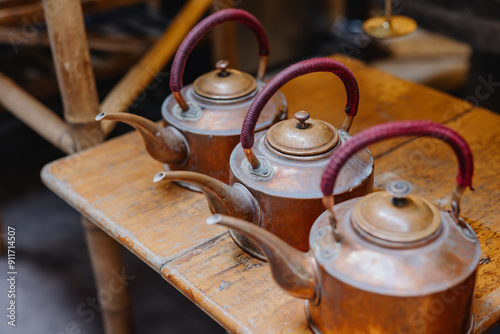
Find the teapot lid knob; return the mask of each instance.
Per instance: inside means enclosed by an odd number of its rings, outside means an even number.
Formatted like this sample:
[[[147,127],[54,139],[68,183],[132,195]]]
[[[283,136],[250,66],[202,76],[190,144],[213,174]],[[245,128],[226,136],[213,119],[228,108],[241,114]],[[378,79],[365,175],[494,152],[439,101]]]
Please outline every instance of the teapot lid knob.
[[[225,77],[231,74],[231,73],[227,71],[227,69],[229,65],[229,61],[225,60],[218,60],[215,65],[217,69],[221,70],[220,71],[217,75],[220,77]]]
[[[392,196],[392,204],[399,207],[405,205],[407,201],[406,197],[412,193],[413,187],[411,183],[404,181],[400,180],[396,180],[388,183],[386,187],[386,191]]]
[[[299,111],[294,114],[294,118],[299,122],[295,125],[299,129],[306,129],[309,125],[309,124],[305,122],[310,118],[310,115],[305,111]]]

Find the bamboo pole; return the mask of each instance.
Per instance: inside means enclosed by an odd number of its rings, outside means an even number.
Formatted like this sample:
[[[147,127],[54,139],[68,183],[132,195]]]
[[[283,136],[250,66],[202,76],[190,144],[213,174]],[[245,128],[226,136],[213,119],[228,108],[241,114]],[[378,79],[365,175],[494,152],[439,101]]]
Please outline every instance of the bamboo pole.
[[[85,233],[97,288],[97,296],[100,302],[105,330],[106,334],[128,334],[132,333],[133,323],[131,309],[131,302],[127,287],[128,282],[124,274],[124,265],[121,247],[117,242],[86,218],[82,216],[82,224],[85,229]]]
[[[0,0],[0,9],[15,7],[19,7],[21,5],[32,4],[37,2],[39,0]]]
[[[33,3],[21,3],[14,7],[0,8],[0,25],[5,26],[24,26],[27,28],[33,28],[30,26],[42,26],[44,18],[44,10],[42,6],[39,2]],[[95,13],[133,4],[150,1],[152,0],[82,0],[82,5],[84,13],[88,14]],[[78,0],[61,0],[52,4],[54,11],[60,5],[64,7],[63,3],[69,1],[73,2]]]
[[[27,4],[3,9],[0,9],[0,25],[5,26],[17,26],[28,25],[35,20],[34,19],[39,17],[43,17],[42,6],[38,3],[31,4]]]
[[[75,152],[73,141],[69,132],[69,128],[64,121],[57,116],[48,108],[21,88],[12,80],[0,72],[0,104],[36,132],[57,148],[68,154]]]
[[[106,97],[101,105],[101,111],[108,113],[124,112],[139,95],[150,83],[172,57],[185,36],[209,8],[213,0],[189,0],[184,6],[165,32],[146,55],[128,72]],[[103,133],[107,134],[112,131],[115,122],[106,122],[102,124]]]
[[[141,38],[129,36],[118,36],[98,34],[94,33],[95,34],[88,34],[87,39],[90,50],[92,49],[109,52],[116,52],[139,53],[143,52],[157,39],[149,38]],[[20,46],[50,46],[50,42],[48,34],[43,30],[35,30],[31,33],[26,33],[23,29],[8,27],[0,27],[0,43],[9,44],[16,48]]]
[[[55,68],[64,108],[64,117],[69,126],[77,151],[85,149],[103,141],[104,137],[100,131],[100,127],[93,119],[99,112],[99,104],[94,75],[90,61],[90,55],[84,26],[82,9],[79,1],[43,0],[44,9]]]

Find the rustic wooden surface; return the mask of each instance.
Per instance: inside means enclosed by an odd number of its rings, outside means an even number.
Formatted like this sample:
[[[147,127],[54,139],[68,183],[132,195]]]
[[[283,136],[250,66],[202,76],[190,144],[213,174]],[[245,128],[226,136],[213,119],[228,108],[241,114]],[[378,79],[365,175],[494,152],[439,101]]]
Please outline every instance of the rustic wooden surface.
[[[162,170],[163,166],[147,155],[137,134],[132,133],[107,142],[97,147],[46,165],[41,174],[46,185],[157,271],[168,281],[231,332],[252,333],[276,332],[309,333],[303,309],[303,301],[288,296],[273,283],[267,264],[251,258],[234,245],[224,228],[204,225],[204,219],[210,215],[207,204],[202,195],[190,192],[173,184],[154,185],[151,180],[156,172]],[[463,135],[470,144],[475,158],[474,192],[466,192],[462,205],[462,212],[478,234],[483,252],[483,259],[480,265],[474,304],[476,320],[475,333],[482,333],[500,320],[500,260],[500,224],[497,217],[500,217],[500,179],[495,175],[500,167],[500,116],[434,90],[400,80],[355,60],[336,56],[353,71],[359,83],[361,99],[359,113],[353,124],[352,133],[386,121],[409,119],[429,119],[449,125]],[[447,207],[456,172],[454,156],[446,145],[429,139],[394,139],[370,147],[375,157],[376,186],[381,186],[391,179],[397,178],[410,179],[416,187],[416,191],[443,207]],[[289,114],[305,108],[314,117],[320,118],[338,126],[342,119],[345,94],[339,80],[330,74],[314,74],[296,79],[282,88],[289,101]]]

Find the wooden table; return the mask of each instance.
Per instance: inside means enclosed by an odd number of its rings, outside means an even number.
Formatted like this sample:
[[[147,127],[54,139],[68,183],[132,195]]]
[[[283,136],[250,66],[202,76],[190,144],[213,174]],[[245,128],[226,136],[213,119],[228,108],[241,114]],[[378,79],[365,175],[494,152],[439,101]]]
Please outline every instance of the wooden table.
[[[203,222],[210,214],[207,203],[202,195],[188,191],[174,184],[153,184],[152,177],[164,167],[147,155],[137,134],[130,133],[83,152],[48,164],[42,171],[42,179],[48,187],[149,265],[186,296],[229,331],[241,333],[310,333],[304,313],[303,301],[290,297],[274,284],[267,264],[254,259],[242,252],[232,241],[224,227],[208,226]],[[483,253],[479,271],[473,309],[476,320],[474,333],[484,333],[500,320],[500,221],[500,180],[497,176],[500,164],[500,116],[455,98],[422,86],[403,81],[383,72],[346,57],[334,56],[353,71],[359,83],[361,97],[359,114],[353,123],[352,134],[381,122],[409,119],[429,119],[446,124],[464,136],[471,146],[475,159],[474,192],[467,192],[462,201],[462,213],[472,225],[480,240]],[[416,187],[416,191],[439,205],[447,207],[457,170],[454,154],[446,145],[430,139],[393,139],[370,147],[375,159],[376,173],[375,184],[379,187],[394,178],[410,179]],[[290,114],[303,109],[309,111],[313,117],[320,118],[338,126],[342,119],[345,93],[339,79],[328,73],[306,75],[291,82],[282,89],[288,99]]]

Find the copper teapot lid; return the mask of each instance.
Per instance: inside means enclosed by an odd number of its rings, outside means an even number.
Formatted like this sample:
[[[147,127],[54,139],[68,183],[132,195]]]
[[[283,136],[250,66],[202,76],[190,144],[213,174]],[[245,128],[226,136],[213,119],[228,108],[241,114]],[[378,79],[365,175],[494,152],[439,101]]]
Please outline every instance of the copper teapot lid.
[[[220,60],[216,64],[217,69],[209,72],[197,78],[194,82],[193,87],[195,92],[199,95],[211,99],[226,100],[239,98],[247,95],[251,93],[256,89],[257,85],[255,78],[248,74],[237,70],[228,68],[229,62],[225,60]]]
[[[336,146],[339,140],[339,135],[337,130],[329,124],[320,120],[310,119],[310,115],[304,111],[295,112],[294,118],[282,121],[272,126],[266,135],[266,139],[270,146],[282,153],[298,156],[309,156],[324,153],[330,150]]]
[[[384,241],[399,242],[413,242],[425,239],[435,233],[438,229],[441,223],[441,219],[438,209],[430,202],[418,196],[410,195],[413,187],[410,183],[403,181],[393,181],[388,184],[385,191],[376,192],[366,196],[355,205],[352,216],[353,222],[358,228],[372,236]]]

